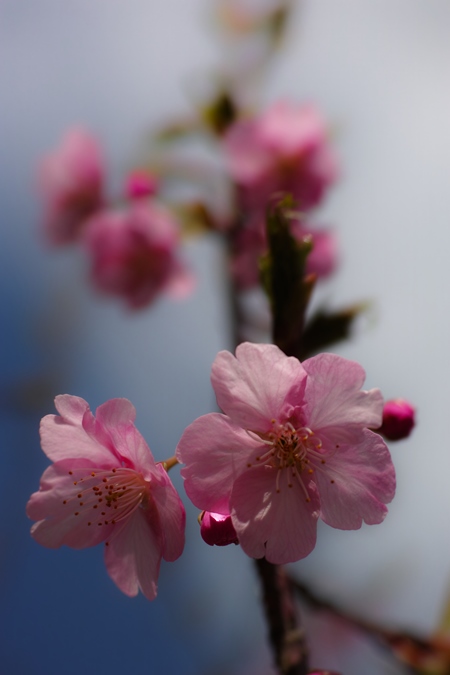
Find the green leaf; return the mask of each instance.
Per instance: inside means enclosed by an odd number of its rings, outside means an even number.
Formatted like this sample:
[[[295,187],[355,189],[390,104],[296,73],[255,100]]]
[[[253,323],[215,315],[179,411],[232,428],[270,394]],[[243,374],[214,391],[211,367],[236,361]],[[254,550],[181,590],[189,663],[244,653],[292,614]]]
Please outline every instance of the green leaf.
[[[237,110],[236,105],[230,93],[225,90],[221,90],[214,100],[202,110],[202,116],[207,125],[211,128],[213,132],[221,136],[235,120],[237,116]]]
[[[368,308],[368,303],[360,303],[335,311],[328,311],[325,309],[320,309],[316,313],[309,321],[304,331],[302,339],[301,358],[304,359],[332,344],[340,341],[349,338],[353,327],[354,321],[360,314]]]

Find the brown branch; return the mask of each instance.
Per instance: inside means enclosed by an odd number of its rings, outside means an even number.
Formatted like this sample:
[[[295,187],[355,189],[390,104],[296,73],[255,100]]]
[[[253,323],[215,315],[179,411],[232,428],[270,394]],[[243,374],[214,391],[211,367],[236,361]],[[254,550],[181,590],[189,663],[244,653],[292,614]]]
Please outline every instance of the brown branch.
[[[375,622],[364,619],[330,601],[319,596],[305,584],[289,576],[289,582],[298,594],[312,609],[327,612],[367,635],[391,650],[397,659],[420,673],[432,672],[438,675],[450,675],[450,639],[445,636],[436,635],[429,638],[420,636],[407,630],[397,630],[388,628]]]
[[[256,559],[255,563],[263,591],[263,600],[269,631],[270,641],[273,649],[276,665],[281,675],[306,675],[309,669],[308,664],[308,657],[303,629],[299,626],[293,598],[293,586],[283,567],[271,564],[264,559]]]

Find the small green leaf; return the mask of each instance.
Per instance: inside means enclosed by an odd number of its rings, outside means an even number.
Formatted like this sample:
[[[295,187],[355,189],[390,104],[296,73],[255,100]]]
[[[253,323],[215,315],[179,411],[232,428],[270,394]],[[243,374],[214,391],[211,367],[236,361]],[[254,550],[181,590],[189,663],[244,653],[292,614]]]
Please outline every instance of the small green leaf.
[[[237,110],[236,105],[231,95],[226,90],[222,90],[212,102],[202,110],[202,116],[207,125],[218,135],[222,135],[235,120],[237,115]]]
[[[350,336],[354,321],[360,314],[368,308],[368,303],[360,303],[335,311],[328,311],[325,309],[319,309],[309,321],[303,333],[302,341],[301,358],[306,358],[332,344],[348,338]]]

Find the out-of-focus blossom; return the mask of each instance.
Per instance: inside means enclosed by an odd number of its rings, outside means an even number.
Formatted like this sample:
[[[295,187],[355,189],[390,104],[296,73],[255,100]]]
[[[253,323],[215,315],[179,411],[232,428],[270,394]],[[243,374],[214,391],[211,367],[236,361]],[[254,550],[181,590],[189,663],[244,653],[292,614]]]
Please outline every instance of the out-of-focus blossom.
[[[101,207],[103,203],[104,166],[101,151],[97,140],[82,128],[73,128],[64,137],[60,145],[42,160],[38,175],[39,185],[45,204],[44,225],[46,237],[52,244],[59,245],[70,243],[78,239],[88,217]]]
[[[225,546],[231,544],[239,544],[230,514],[220,514],[204,511],[200,517],[200,523],[201,527],[200,531],[203,539],[209,545]]]
[[[106,293],[122,297],[131,308],[140,308],[150,304],[163,290],[174,296],[183,297],[193,289],[193,278],[179,258],[180,235],[178,225],[170,213],[154,200],[137,200],[122,210],[106,210],[97,214],[88,222],[84,234],[84,242],[92,260],[92,279],[97,288]]]
[[[249,221],[237,234],[234,238],[231,259],[231,270],[237,286],[242,289],[247,289],[259,284],[259,259],[267,250],[267,241],[265,224],[263,218],[257,217]],[[327,278],[336,268],[338,257],[336,238],[332,231],[320,229],[310,229],[309,225],[299,220],[292,220],[291,231],[295,238],[300,241],[307,237],[311,238],[313,247],[308,256],[305,270],[306,274],[313,274],[320,278]]]
[[[225,414],[212,413],[199,418],[186,429],[177,448],[177,459],[186,465],[181,471],[188,496],[198,508],[226,515],[230,513],[241,546],[249,556],[280,564],[296,561],[308,555],[315,546],[317,521],[319,517],[332,527],[343,529],[358,529],[363,523],[376,524],[383,520],[395,491],[395,473],[387,446],[379,435],[369,430],[381,425],[383,402],[380,390],[360,391],[366,374],[359,364],[332,354],[320,354],[301,363],[295,358],[287,356],[274,345],[243,343],[236,349],[236,357],[226,351],[218,353],[212,368],[212,382],[219,405]]]
[[[383,416],[382,425],[378,431],[390,440],[398,440],[403,439],[409,436],[415,424],[415,408],[408,402],[403,399],[395,399],[385,403],[383,411]]]
[[[155,195],[158,190],[158,180],[156,176],[145,170],[134,170],[127,176],[125,188],[126,196],[130,199],[134,199],[147,197]]]
[[[301,210],[305,211],[319,204],[326,189],[335,181],[337,174],[337,163],[329,142],[326,125],[319,111],[312,105],[296,105],[286,102],[280,102],[275,104],[259,117],[235,122],[224,137],[224,152],[230,175],[240,189],[240,195],[244,208],[263,212],[272,195],[278,192],[287,192],[291,194]]]
[[[27,506],[27,515],[36,521],[31,530],[33,537],[44,546],[54,549],[64,544],[77,550],[105,542],[105,564],[110,577],[126,595],[135,596],[140,589],[149,600],[155,599],[161,558],[172,562],[181,555],[184,545],[185,512],[182,503],[163,466],[155,461],[144,439],[134,426],[135,409],[127,399],[113,399],[101,405],[93,416],[86,401],[76,396],[63,395],[56,397],[55,404],[59,415],[47,415],[42,420],[40,429],[42,450],[54,463],[46,469],[41,479],[40,490],[32,495]]]

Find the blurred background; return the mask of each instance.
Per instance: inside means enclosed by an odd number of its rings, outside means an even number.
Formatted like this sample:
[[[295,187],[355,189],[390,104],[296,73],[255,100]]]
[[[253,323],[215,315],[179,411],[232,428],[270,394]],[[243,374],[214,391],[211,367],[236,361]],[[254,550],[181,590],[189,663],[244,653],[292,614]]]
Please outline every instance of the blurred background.
[[[41,208],[36,193],[36,165],[74,122],[88,127],[104,143],[113,188],[133,161],[146,131],[189,110],[196,93],[224,57],[213,25],[213,0],[110,0],[107,5],[99,0],[0,0],[0,224],[0,327],[2,503],[0,551],[1,672],[10,675],[140,672],[192,675],[262,675],[271,672],[257,585],[250,560],[237,547],[209,548],[199,537],[196,512],[181,494],[188,511],[187,546],[180,561],[162,565],[157,601],[125,598],[105,574],[101,547],[84,551],[46,550],[30,539],[25,504],[48,463],[38,444],[39,417],[53,411],[53,396],[68,392],[88,399],[92,409],[111,397],[128,397],[137,408],[137,424],[158,460],[171,456],[185,425],[216,406],[208,375],[217,350],[232,347],[228,305],[223,285],[224,254],[214,236],[188,243],[185,253],[198,275],[197,290],[186,302],[162,299],[150,309],[132,315],[117,302],[95,296],[86,282],[86,261],[76,250],[49,251],[39,234]],[[320,222],[335,227],[340,240],[342,266],[332,280],[322,285],[317,298],[335,307],[364,299],[375,301],[369,318],[352,341],[336,347],[336,352],[360,362],[367,371],[367,387],[380,386],[386,398],[406,397],[417,406],[419,424],[411,439],[391,445],[398,476],[398,492],[383,525],[347,533],[320,526],[317,547],[309,558],[292,566],[292,571],[321,593],[365,617],[428,634],[437,625],[448,595],[450,566],[450,458],[447,421],[450,377],[448,292],[450,279],[450,5],[444,0],[298,0],[284,46],[274,63],[262,96],[264,105],[281,98],[317,102],[332,125],[343,174],[320,213]],[[321,635],[320,647],[313,646],[313,665],[340,670],[344,675],[402,673],[381,649],[342,626],[312,618],[310,630]],[[181,489],[177,468],[170,474]]]

